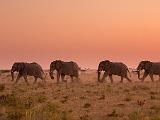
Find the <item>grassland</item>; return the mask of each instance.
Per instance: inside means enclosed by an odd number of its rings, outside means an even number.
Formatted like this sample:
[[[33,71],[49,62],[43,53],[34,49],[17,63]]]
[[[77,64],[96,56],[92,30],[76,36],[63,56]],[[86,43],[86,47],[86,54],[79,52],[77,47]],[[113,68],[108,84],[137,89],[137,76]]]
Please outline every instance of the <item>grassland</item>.
[[[14,84],[14,83],[11,79],[10,73],[6,72],[2,73],[0,77],[0,120],[160,120],[160,83],[157,76],[155,76],[155,82],[151,82],[150,78],[147,78],[143,84],[138,80],[136,75],[132,73],[132,83],[127,82],[127,80],[124,80],[124,83],[120,83],[120,77],[114,76],[114,82],[112,85],[108,77],[104,83],[97,83],[97,78],[96,71],[92,71],[88,72],[83,72],[80,77],[81,81],[80,83],[70,83],[70,78],[66,77],[68,84],[68,88],[65,87],[65,83],[61,82],[61,83],[58,87],[55,80],[51,80],[47,75],[47,82],[45,86],[40,79],[37,84],[33,85],[33,78],[29,77],[30,86],[27,86],[22,78],[18,84]]]

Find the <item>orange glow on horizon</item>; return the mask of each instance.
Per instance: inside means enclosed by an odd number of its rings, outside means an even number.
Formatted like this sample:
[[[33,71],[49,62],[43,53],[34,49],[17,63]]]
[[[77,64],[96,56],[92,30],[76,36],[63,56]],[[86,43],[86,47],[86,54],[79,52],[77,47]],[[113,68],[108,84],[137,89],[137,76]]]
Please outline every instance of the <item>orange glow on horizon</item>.
[[[136,67],[140,60],[146,60],[159,61],[160,41],[160,1],[156,0],[152,1],[148,0],[133,0],[135,1],[121,0],[71,0],[26,0],[4,0],[0,2],[0,17],[1,15],[0,24],[0,53],[1,57],[0,64],[0,69],[7,69],[16,61],[26,61],[30,62],[35,61],[41,64],[45,69],[49,68],[50,61],[57,59],[68,61],[72,60],[77,62],[81,67],[97,68],[98,62],[102,60],[107,59],[114,61],[121,61],[125,63],[130,67]]]

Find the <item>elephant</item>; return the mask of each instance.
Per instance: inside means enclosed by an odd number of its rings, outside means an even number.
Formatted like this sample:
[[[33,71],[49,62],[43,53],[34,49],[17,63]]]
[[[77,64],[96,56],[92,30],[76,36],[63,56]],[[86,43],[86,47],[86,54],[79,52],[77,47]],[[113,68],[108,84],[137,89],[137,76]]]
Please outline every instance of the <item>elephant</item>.
[[[43,71],[41,66],[38,64],[34,62],[32,63],[19,62],[15,62],[12,66],[11,71],[12,81],[14,81],[14,72],[18,72],[18,75],[15,83],[17,83],[22,76],[24,78],[26,83],[27,83],[28,86],[29,84],[27,78],[27,76],[34,76],[35,80],[34,83],[36,83],[38,78],[42,79],[43,82],[47,82],[45,80],[45,75],[44,71]]]
[[[137,69],[138,77],[141,81],[142,79],[142,83],[143,82],[145,78],[149,75],[153,83],[154,80],[153,75],[159,75],[159,81],[160,79],[160,62],[153,62],[149,61],[145,60],[147,61],[141,61],[138,66]],[[140,78],[140,72],[141,70],[145,70],[144,74],[142,78]]]
[[[130,78],[131,76],[131,75],[128,68],[124,63],[120,62],[112,62],[108,60],[103,60],[105,61],[101,61],[99,64],[98,69],[98,82],[103,82],[106,76],[107,78],[108,74],[112,84],[113,82],[113,80],[112,75],[116,75],[121,76],[121,82],[123,82],[123,78],[126,78],[129,82],[133,81],[128,77],[127,72],[130,74]],[[105,71],[103,76],[102,80],[100,80],[101,71]]]
[[[69,62],[65,62],[60,60],[56,60],[52,62],[51,61],[50,68],[50,72],[49,72],[51,80],[52,79],[54,79],[53,75],[53,71],[56,70],[57,72],[57,85],[59,82],[60,75],[63,82],[68,82],[64,80],[65,75],[69,75],[71,78],[72,83],[73,81],[73,77],[76,77],[77,80],[79,80],[79,76],[78,71],[79,73],[79,67],[76,62],[71,61]]]

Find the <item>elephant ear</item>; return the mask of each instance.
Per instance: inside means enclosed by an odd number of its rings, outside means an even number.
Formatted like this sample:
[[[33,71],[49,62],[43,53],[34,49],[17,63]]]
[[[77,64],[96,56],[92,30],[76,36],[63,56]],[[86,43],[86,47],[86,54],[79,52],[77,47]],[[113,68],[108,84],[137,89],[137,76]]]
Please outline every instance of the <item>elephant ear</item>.
[[[58,60],[57,62],[56,60],[56,69],[58,70],[62,69],[63,63],[62,65],[62,61]]]
[[[145,65],[144,69],[145,67],[145,70],[148,70],[146,71],[150,70],[151,66],[152,68],[152,63],[150,61],[146,61]]]
[[[106,71],[110,70],[111,66],[111,62],[107,60],[106,60],[104,64],[104,70]]]
[[[51,61],[50,68],[50,69],[53,68],[55,68],[55,61],[53,61],[52,63]]]
[[[25,63],[21,62],[23,63],[19,63],[17,67],[18,67],[18,71],[23,71],[25,67]]]

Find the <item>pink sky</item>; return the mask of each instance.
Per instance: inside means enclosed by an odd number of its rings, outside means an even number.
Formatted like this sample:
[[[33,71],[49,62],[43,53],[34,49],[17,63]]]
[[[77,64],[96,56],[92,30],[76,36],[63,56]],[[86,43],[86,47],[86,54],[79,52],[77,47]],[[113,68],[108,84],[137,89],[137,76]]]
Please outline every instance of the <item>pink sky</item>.
[[[140,60],[144,60],[159,61],[160,49],[160,0],[95,0],[1,0],[0,3],[0,54],[1,57],[0,62],[0,69],[8,69],[16,61],[25,61],[30,62],[35,61],[42,65],[45,69],[49,67],[50,62],[56,59],[60,59],[66,61],[74,60],[82,67],[97,68],[98,62],[102,60],[107,59],[114,61],[121,61],[130,67],[136,67]]]

